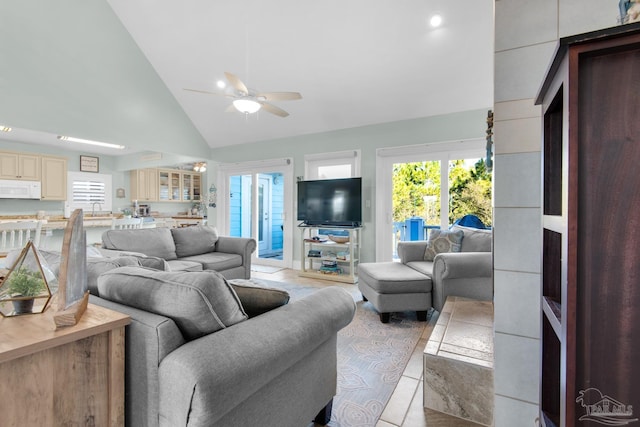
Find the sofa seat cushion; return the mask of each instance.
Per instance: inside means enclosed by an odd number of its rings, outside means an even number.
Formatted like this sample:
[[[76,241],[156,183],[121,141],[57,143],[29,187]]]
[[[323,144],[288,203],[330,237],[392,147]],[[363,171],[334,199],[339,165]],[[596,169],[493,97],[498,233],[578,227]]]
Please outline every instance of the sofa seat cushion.
[[[101,297],[116,302],[168,317],[174,321],[187,340],[192,340],[217,331],[247,319],[246,315],[237,296],[227,281],[218,273],[214,271],[190,272],[166,272],[140,267],[121,267],[102,274],[98,279],[98,287]]]
[[[195,226],[175,228],[170,230],[175,244],[177,257],[181,258],[196,255],[203,254],[215,251],[217,240],[218,242],[218,233],[216,228],[204,225],[199,225]]]
[[[433,261],[412,261],[405,264],[414,270],[419,272],[431,278],[432,278],[433,269],[434,263]]]
[[[382,262],[380,263],[363,263],[359,265],[358,270],[359,281],[362,281],[375,291],[382,294],[431,293],[432,285],[431,278],[401,263],[395,262]]]
[[[197,262],[201,264],[204,270],[211,270],[222,271],[241,266],[243,265],[242,260],[242,256],[238,254],[225,253],[219,252],[211,252],[209,253],[181,258],[181,261]]]
[[[168,266],[170,271],[188,271],[192,272],[197,271],[203,271],[203,267],[201,263],[193,261],[187,261],[180,259],[173,260],[167,261]]]
[[[281,306],[285,305],[289,302],[290,296],[286,290],[269,287],[257,280],[237,279],[233,279],[228,281],[238,296],[245,311],[249,317],[254,317],[272,310]]]
[[[493,231],[455,225],[450,229],[463,231],[464,235],[461,246],[461,252],[491,252],[492,242],[492,232]]]
[[[104,249],[112,249],[139,252],[149,256],[153,256],[169,260],[177,259],[175,244],[170,229],[166,228],[148,228],[146,229],[118,230],[107,230],[102,235],[102,241]]]

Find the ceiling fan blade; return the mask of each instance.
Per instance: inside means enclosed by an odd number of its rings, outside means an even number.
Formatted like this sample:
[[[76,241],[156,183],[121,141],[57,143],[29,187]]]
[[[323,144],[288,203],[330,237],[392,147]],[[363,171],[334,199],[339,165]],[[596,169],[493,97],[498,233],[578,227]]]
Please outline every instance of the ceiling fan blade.
[[[227,72],[224,72],[225,76],[231,85],[237,90],[246,96],[249,92],[246,86],[238,77],[231,73]]]
[[[233,104],[230,104],[225,110],[226,113],[231,113],[238,112],[238,111]]]
[[[271,104],[265,103],[267,102],[260,102],[261,106],[262,104],[262,109],[263,109],[268,112],[281,117],[285,117],[289,116],[289,113],[282,109]]]
[[[233,97],[233,95],[221,92],[214,92],[202,90],[193,89],[187,88],[183,88],[183,90],[188,91],[205,94],[212,95],[228,97]]]
[[[256,97],[264,97],[265,100],[270,101],[280,101],[293,100],[297,100],[302,98],[301,94],[297,92],[264,92],[256,95]]]

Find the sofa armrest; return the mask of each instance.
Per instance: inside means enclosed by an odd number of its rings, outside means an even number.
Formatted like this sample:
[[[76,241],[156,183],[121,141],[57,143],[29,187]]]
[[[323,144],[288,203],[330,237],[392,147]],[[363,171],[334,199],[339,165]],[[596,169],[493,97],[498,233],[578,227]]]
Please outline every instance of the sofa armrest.
[[[433,290],[433,305],[436,310],[440,311],[444,305],[447,296],[452,295],[481,300],[491,300],[493,296],[493,261],[491,252],[463,252],[459,253],[439,253],[434,259],[432,276]]]
[[[318,291],[303,299],[217,332],[187,343],[166,357],[160,365],[160,412],[161,424],[174,426],[183,425],[208,425],[213,425],[226,414],[294,365],[311,354],[326,341],[334,338],[338,331],[350,323],[355,313],[355,304],[350,294],[339,287],[329,287]],[[326,375],[336,375],[332,372]]]
[[[423,261],[426,248],[427,244],[427,240],[421,240],[419,241],[402,241],[398,243],[397,250],[400,260],[404,264],[414,261]]]
[[[238,254],[242,256],[242,264],[245,269],[245,274],[244,278],[250,278],[251,270],[251,255],[256,249],[257,245],[255,239],[251,238],[234,237],[226,236],[219,236],[218,241],[217,239],[215,250],[218,252],[234,254]]]
[[[491,277],[493,269],[492,264],[492,252],[462,252],[458,253],[438,253],[434,259],[433,274],[445,279],[479,277]]]
[[[169,318],[141,310],[91,295],[90,302],[97,305],[129,315],[132,322],[126,327],[125,338],[125,393],[126,397],[125,414],[127,425],[136,426],[146,426],[157,425],[158,413],[158,399],[159,387],[158,368],[162,359],[186,342],[175,323]]]

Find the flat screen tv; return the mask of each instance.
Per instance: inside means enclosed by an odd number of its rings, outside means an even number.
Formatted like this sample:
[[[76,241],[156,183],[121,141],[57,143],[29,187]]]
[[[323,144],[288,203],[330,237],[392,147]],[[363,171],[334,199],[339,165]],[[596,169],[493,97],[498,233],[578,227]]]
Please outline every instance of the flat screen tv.
[[[361,178],[347,178],[343,179],[298,181],[298,204],[297,219],[302,221],[307,225],[348,226],[359,226],[362,221],[362,185]]]

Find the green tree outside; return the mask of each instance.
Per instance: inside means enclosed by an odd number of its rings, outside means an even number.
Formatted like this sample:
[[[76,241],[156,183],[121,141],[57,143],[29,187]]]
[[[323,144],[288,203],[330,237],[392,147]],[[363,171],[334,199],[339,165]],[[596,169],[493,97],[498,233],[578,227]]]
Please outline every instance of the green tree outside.
[[[393,222],[402,222],[409,218],[416,216],[422,217],[428,225],[440,225],[440,162],[436,161],[395,164],[393,170]],[[484,159],[480,159],[471,167],[463,160],[449,161],[449,223],[453,223],[457,219],[467,214],[474,214],[486,225],[492,225],[491,192],[491,174],[487,169]]]

